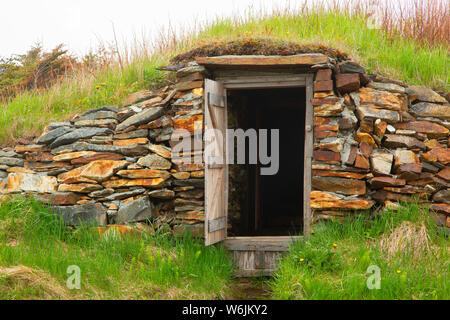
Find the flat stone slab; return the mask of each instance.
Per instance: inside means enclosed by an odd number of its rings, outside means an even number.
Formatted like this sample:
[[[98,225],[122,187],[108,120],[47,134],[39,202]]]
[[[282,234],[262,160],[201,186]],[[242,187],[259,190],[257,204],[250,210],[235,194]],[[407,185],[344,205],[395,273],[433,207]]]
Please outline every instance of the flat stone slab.
[[[156,119],[162,116],[164,112],[164,108],[160,107],[154,107],[156,108],[151,108],[142,112],[141,112],[130,117],[118,125],[116,128],[117,131],[121,131],[128,128],[129,127],[134,126],[138,126],[142,124],[144,124]]]
[[[152,206],[147,195],[138,199],[122,205],[120,207],[116,217],[116,223],[121,224],[125,224],[133,222],[145,221],[153,217],[153,213]]]
[[[40,137],[38,138],[37,143],[39,144],[43,144],[48,145],[61,136],[68,133],[72,131],[73,129],[67,126],[62,126],[64,127],[59,127],[44,134]]]
[[[50,193],[55,192],[57,187],[57,180],[55,177],[45,176],[35,174],[23,173],[12,173],[8,175],[7,186],[9,192],[18,192],[23,191],[27,192]]]
[[[413,116],[420,117],[431,117],[448,120],[450,119],[450,105],[443,105],[425,102],[421,102],[411,106],[409,109],[409,114],[410,112]]]
[[[80,139],[86,139],[90,138],[94,136],[99,136],[104,135],[113,134],[113,131],[107,128],[81,128],[72,131],[61,136],[51,143],[50,146],[52,149],[61,146],[70,144]],[[75,151],[81,151],[80,149]]]
[[[55,208],[56,213],[61,217],[66,225],[77,226],[84,225],[105,226],[107,222],[106,212],[106,208],[102,204],[96,203],[88,203],[88,204],[72,206],[59,206]]]

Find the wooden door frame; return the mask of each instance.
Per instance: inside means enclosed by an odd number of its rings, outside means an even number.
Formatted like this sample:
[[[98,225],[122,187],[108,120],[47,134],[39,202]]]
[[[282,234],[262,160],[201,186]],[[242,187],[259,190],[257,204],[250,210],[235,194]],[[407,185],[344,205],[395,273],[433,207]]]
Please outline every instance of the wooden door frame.
[[[217,77],[213,80],[223,83],[222,84],[225,89],[225,97],[229,90],[262,89],[279,88],[289,88],[300,87],[305,88],[306,92],[305,111],[304,155],[303,192],[303,236],[308,237],[311,232],[311,228],[312,214],[310,206],[311,180],[312,171],[311,170],[313,139],[313,108],[312,104],[313,92],[313,85],[314,73],[301,73],[288,75],[284,74],[265,76],[257,75],[253,76]],[[225,246],[231,250],[237,250],[238,247],[246,248],[253,245],[259,241],[263,242],[265,247],[281,247],[285,250],[289,244],[302,237],[289,236],[257,237],[227,237],[224,242]],[[226,204],[228,207],[228,180],[229,174],[227,168],[226,175]],[[225,137],[225,143],[228,138]]]

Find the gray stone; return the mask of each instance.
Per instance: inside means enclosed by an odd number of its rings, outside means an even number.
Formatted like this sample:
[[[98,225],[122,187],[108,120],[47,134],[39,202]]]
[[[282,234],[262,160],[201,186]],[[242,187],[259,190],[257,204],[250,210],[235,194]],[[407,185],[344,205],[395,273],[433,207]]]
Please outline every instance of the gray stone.
[[[374,173],[378,173],[385,174],[387,175],[391,173],[392,165],[394,157],[393,154],[385,152],[380,151],[378,152],[373,152],[370,157],[371,166]]]
[[[114,135],[114,139],[119,140],[131,139],[147,137],[149,133],[149,130],[147,129],[141,129],[137,130],[124,133]]]
[[[339,68],[341,73],[365,73],[365,69],[358,64],[354,62],[350,61],[345,61],[340,63],[339,64]]]
[[[17,157],[21,157],[20,155],[15,152],[11,150],[12,151],[1,151],[0,149],[0,157],[7,157],[12,158]]]
[[[205,183],[204,179],[188,179],[184,180],[175,180],[173,181],[173,185],[179,187],[193,186],[197,188],[204,189]]]
[[[6,171],[1,171],[0,169],[0,179],[2,179],[7,178],[8,174]]]
[[[411,86],[406,89],[406,92],[412,102],[417,100],[418,101],[428,102],[435,103],[447,103],[447,100],[431,89],[423,86],[418,86],[414,85],[416,86]]]
[[[188,66],[177,71],[177,76],[178,78],[183,77],[189,75],[193,73],[197,73],[197,72],[205,74],[207,72],[205,67],[198,65],[191,65],[193,66]]]
[[[118,121],[114,119],[101,119],[99,120],[82,120],[74,122],[74,126],[77,128],[92,127],[104,127],[113,128],[117,125]]]
[[[107,144],[112,144],[113,140],[112,135],[107,135],[109,136],[96,136],[92,137],[89,141],[89,143],[102,145]]]
[[[76,119],[76,121],[92,120],[96,120],[111,119],[117,120],[117,114],[116,112],[106,111],[95,111],[97,112],[93,112],[85,114]]]
[[[114,153],[118,153],[122,154],[126,156],[139,156],[148,153],[148,148],[143,145],[120,146],[108,145],[100,145],[84,142],[75,142],[75,143],[68,145],[61,146],[57,148],[52,150],[52,154],[56,154],[61,151],[66,150],[70,152],[81,151],[109,152]]]
[[[164,111],[164,108],[160,107],[153,107],[155,108],[150,108],[140,113],[133,115],[117,126],[117,131],[121,131],[131,126],[139,126],[139,125],[147,123],[158,118],[163,115]]]
[[[396,131],[395,127],[394,127],[391,125],[387,125],[386,130],[388,133],[394,134]]]
[[[70,144],[80,139],[86,139],[90,138],[94,136],[98,136],[112,134],[113,132],[112,130],[105,128],[81,128],[65,134],[61,136],[52,142],[50,146],[52,149],[60,146]]]
[[[341,114],[342,118],[342,119],[339,120],[339,126],[340,130],[353,129],[356,127],[358,120],[353,111],[351,110],[347,107],[346,106]]]
[[[81,115],[84,116],[94,113],[106,111],[107,112],[117,113],[119,111],[118,108],[117,108],[113,106],[103,106],[103,107],[95,109],[90,110]]]
[[[40,137],[38,138],[37,143],[39,144],[43,144],[47,145],[51,143],[58,138],[74,130],[69,127],[65,126],[63,127],[59,127],[44,134]]]
[[[399,85],[393,83],[373,82],[372,81],[366,86],[373,89],[387,91],[395,93],[399,93],[404,94],[405,92],[405,88]]]
[[[114,189],[108,188],[110,189],[105,189],[91,192],[89,195],[89,197],[93,198],[97,198],[104,197],[108,196],[114,193],[115,192]]]
[[[173,127],[168,127],[161,129],[151,130],[149,134],[149,138],[159,143],[170,140],[173,132],[174,131]]]
[[[130,106],[130,110],[134,112],[135,114],[138,113],[142,112],[143,110],[143,109],[137,106]]]
[[[418,148],[424,150],[426,149],[426,145],[424,143],[413,137],[407,136],[397,135],[387,134],[386,133],[385,138],[383,145],[386,147],[391,148],[409,148],[407,149]]]
[[[199,96],[191,93],[187,93],[189,94],[186,94],[177,100],[173,103],[174,106],[181,105],[183,105],[184,102],[193,101],[199,100],[198,101],[198,103],[201,103],[202,101],[202,97]]]
[[[450,204],[450,189],[446,189],[438,192],[433,196],[433,200],[434,202],[445,203]]]
[[[425,172],[437,173],[441,170],[439,168],[431,164],[426,162],[422,162],[422,170]]]
[[[431,103],[424,102],[420,102],[420,103],[415,104],[410,107],[409,112],[413,115],[417,117],[433,117],[448,120],[450,120],[450,105],[442,105]]]
[[[133,222],[145,221],[151,219],[153,216],[153,211],[152,206],[147,195],[138,199],[125,204],[121,205],[115,219],[116,223],[121,224],[125,224]]]
[[[122,192],[111,194],[99,200],[101,201],[110,201],[121,200],[139,195],[145,192],[146,190],[147,189],[140,188],[138,189]]]
[[[398,112],[397,111],[375,108],[377,107],[365,106],[361,106],[357,107],[356,112],[358,119],[362,121],[380,119],[392,124],[393,123],[398,123],[400,120],[400,116]]]
[[[50,123],[48,126],[48,128],[55,129],[61,127],[70,127],[71,125],[71,123],[69,122],[53,122],[55,123]]]
[[[56,212],[63,220],[66,225],[77,226],[84,225],[105,226],[107,221],[106,216],[106,208],[102,205],[98,203],[87,203],[89,204],[82,205],[58,207],[55,207]]]
[[[149,169],[165,170],[170,169],[172,165],[171,162],[156,154],[150,154],[144,157],[143,157],[138,160],[137,164],[141,166],[151,168]]]
[[[24,165],[24,160],[22,159],[7,157],[0,157],[0,165],[14,166],[21,167]]]

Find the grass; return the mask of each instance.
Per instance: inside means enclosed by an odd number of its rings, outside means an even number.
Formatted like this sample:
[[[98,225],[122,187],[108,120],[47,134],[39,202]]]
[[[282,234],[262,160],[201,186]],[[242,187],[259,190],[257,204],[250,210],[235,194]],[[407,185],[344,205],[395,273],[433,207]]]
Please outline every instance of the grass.
[[[228,293],[232,270],[228,256],[221,247],[204,247],[201,241],[186,235],[182,238],[174,238],[161,231],[154,234],[145,232],[139,236],[100,236],[90,228],[82,228],[72,231],[62,225],[61,221],[46,207],[37,202],[20,199],[15,199],[0,206],[0,299],[214,299],[223,298]],[[65,284],[69,277],[68,266],[77,265],[81,271],[81,290],[69,290]]]
[[[101,236],[91,228],[67,229],[47,207],[37,202],[16,198],[0,206],[0,299],[222,299],[232,297],[240,299],[389,299],[450,299],[450,272],[449,241],[430,219],[428,214],[416,204],[405,204],[400,210],[386,212],[375,217],[363,215],[341,221],[315,225],[315,233],[309,239],[295,243],[288,254],[281,259],[279,271],[269,280],[260,278],[235,280],[232,275],[233,269],[228,255],[221,246],[205,247],[202,241],[186,235],[182,238],[173,238],[163,229],[153,233],[145,232],[140,235],[119,236],[112,234]],[[81,290],[69,290],[65,283],[69,280],[68,267],[77,265],[81,271]],[[380,290],[368,290],[367,283],[373,271],[368,270],[371,265],[379,268],[381,277]]]
[[[170,59],[183,52],[208,43],[215,43],[218,48],[231,40],[244,39],[257,42],[262,39],[272,39],[280,41],[291,41],[305,45],[320,44],[334,47],[348,53],[352,59],[359,61],[371,72],[399,79],[411,84],[419,84],[433,87],[440,90],[449,91],[448,7],[434,1],[427,1],[424,6],[418,7],[419,1],[413,1],[411,16],[396,16],[393,10],[389,10],[389,5],[393,5],[394,1],[388,1],[382,14],[383,25],[381,29],[368,28],[368,5],[365,1],[354,0],[352,1],[333,1],[334,5],[326,7],[326,2],[315,2],[314,8],[289,6],[269,13],[263,11],[251,10],[247,13],[233,18],[217,18],[185,34],[175,34],[169,33],[161,38],[159,42],[151,44],[144,42],[140,44],[134,43],[133,47],[118,54],[95,72],[80,71],[69,75],[66,79],[47,90],[37,90],[22,92],[13,99],[0,103],[0,144],[10,144],[18,137],[37,137],[48,122],[67,120],[77,113],[104,105],[118,104],[124,96],[139,89],[162,86],[166,81],[166,73],[158,71],[154,68],[169,63]]]
[[[449,239],[444,237],[425,211],[413,203],[404,205],[400,210],[383,213],[374,219],[364,216],[346,220],[341,224],[332,222],[317,226],[315,234],[308,241],[300,241],[293,245],[288,255],[281,260],[279,270],[269,284],[275,299],[361,299],[365,300],[378,299],[388,300],[437,299],[449,300],[450,296],[450,272]],[[370,290],[367,285],[368,281],[372,283],[374,269],[369,269],[370,265],[379,268],[381,277],[380,289]]]

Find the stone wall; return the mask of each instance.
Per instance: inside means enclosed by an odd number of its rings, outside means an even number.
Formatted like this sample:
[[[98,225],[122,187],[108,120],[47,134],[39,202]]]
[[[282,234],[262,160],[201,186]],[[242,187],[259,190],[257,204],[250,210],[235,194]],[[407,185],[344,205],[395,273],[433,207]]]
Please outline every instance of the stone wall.
[[[173,155],[170,149],[174,147],[172,136],[174,130],[184,129],[190,132],[193,140],[202,138],[194,136],[194,130],[202,129],[203,117],[203,80],[207,70],[192,62],[176,66],[177,80],[175,84],[154,92],[142,91],[127,97],[120,108],[108,106],[90,111],[76,117],[69,122],[50,124],[35,142],[24,141],[14,148],[0,148],[0,200],[19,194],[34,194],[39,200],[50,203],[69,225],[95,220],[99,224],[126,224],[149,219],[156,223],[170,223],[178,232],[188,227],[202,235],[204,216],[204,164],[186,164],[185,158],[203,154],[201,148],[189,154]],[[425,87],[413,86],[379,76],[366,74],[364,69],[356,63],[346,61],[319,66],[315,75],[313,104],[314,112],[314,139],[311,206],[315,220],[339,217],[356,211],[373,209],[380,205],[394,207],[398,201],[410,201],[414,196],[422,205],[430,205],[440,224],[450,227],[450,136],[450,105],[445,97]]]
[[[176,230],[181,230],[188,225],[193,231],[202,234],[204,215],[204,164],[183,164],[190,154],[172,155],[171,137],[174,129],[184,129],[193,134],[195,129],[202,129],[203,117],[203,76],[200,72],[204,68],[188,66],[178,72],[179,83],[175,86],[168,86],[156,92],[142,91],[127,97],[120,108],[108,106],[86,112],[73,118],[70,122],[52,123],[46,127],[43,134],[34,141],[21,140],[16,147],[0,149],[0,201],[15,195],[34,195],[38,200],[51,204],[69,225],[77,225],[81,223],[94,222],[100,225],[115,224],[124,224],[150,220],[154,223],[166,223],[177,225]]]
[[[315,219],[327,219],[342,216],[358,210],[367,210],[375,208],[377,204],[388,207],[395,208],[398,202],[417,200],[420,204],[429,205],[434,212],[439,223],[450,228],[450,151],[449,147],[450,107],[446,98],[428,88],[417,86],[408,86],[400,81],[388,79],[377,75],[367,75],[362,67],[350,61],[345,61],[317,72],[315,77],[313,106],[314,110],[314,142],[311,204]]]

